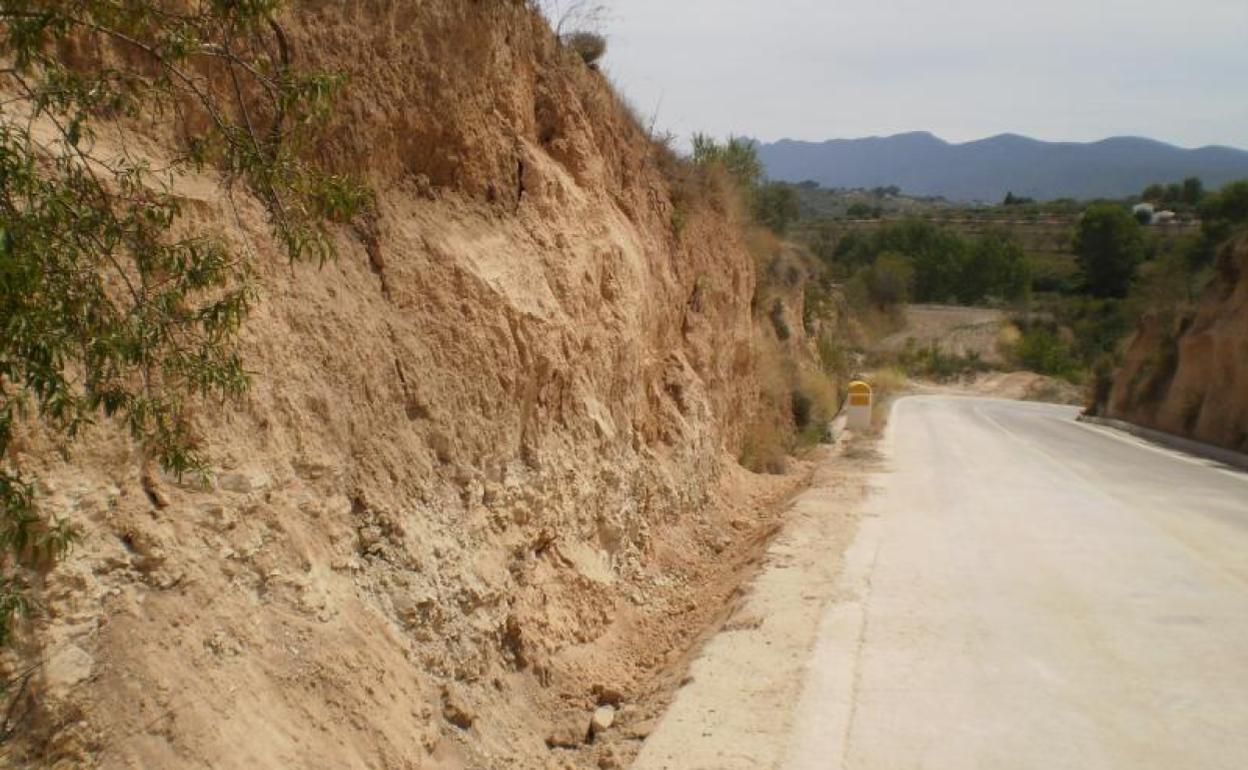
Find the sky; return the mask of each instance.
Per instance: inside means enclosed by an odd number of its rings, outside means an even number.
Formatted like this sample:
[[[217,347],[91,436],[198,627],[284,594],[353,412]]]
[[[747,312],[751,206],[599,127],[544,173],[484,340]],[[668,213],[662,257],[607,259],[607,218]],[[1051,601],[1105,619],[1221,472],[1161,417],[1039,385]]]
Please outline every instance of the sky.
[[[1090,141],[1116,135],[1146,136],[1187,147],[1219,144],[1248,148],[1248,0],[853,0],[608,0],[602,28],[610,43],[603,69],[648,120],[685,138],[694,131],[751,136],[760,140],[848,138],[925,130],[951,141],[966,141],[1002,133],[1018,133],[1048,140]]]

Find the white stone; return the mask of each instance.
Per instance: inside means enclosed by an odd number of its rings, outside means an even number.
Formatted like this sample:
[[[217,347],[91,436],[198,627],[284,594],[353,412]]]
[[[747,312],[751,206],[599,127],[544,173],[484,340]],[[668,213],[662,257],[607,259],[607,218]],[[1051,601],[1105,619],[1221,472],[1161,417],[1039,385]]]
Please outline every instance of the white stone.
[[[70,644],[54,653],[48,662],[45,670],[49,693],[56,697],[65,697],[69,690],[90,677],[94,662],[91,655],[76,645]]]
[[[595,709],[591,722],[591,728],[594,733],[597,734],[607,731],[614,723],[615,715],[615,708],[609,705],[605,705]]]

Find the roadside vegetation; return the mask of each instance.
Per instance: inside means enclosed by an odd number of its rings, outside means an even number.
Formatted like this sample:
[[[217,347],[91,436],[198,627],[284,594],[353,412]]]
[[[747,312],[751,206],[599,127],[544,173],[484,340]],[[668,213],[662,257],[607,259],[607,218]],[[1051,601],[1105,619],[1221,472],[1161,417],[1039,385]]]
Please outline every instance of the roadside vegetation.
[[[755,472],[784,473],[788,456],[825,440],[828,424],[838,411],[848,380],[850,362],[844,350],[844,332],[837,324],[845,320],[838,295],[833,292],[830,274],[809,250],[785,238],[800,215],[797,195],[791,186],[766,180],[752,143],[732,136],[723,142],[702,134],[693,136],[691,162],[694,176],[684,186],[706,195],[710,189],[739,211],[747,223],[747,244],[754,259],[756,283],[754,301],[762,406],[746,428],[739,460]]]
[[[1011,331],[999,341],[1000,362],[989,364],[981,356],[956,354],[932,344],[907,348],[886,362],[913,376],[946,382],[998,367],[1023,369],[1093,387],[1115,367],[1124,341],[1145,314],[1177,315],[1188,309],[1213,275],[1219,248],[1248,222],[1248,181],[1230,184],[1215,192],[1207,191],[1197,178],[1152,186],[1129,200],[1080,202],[1069,200],[1040,202],[1010,193],[998,206],[960,206],[941,199],[907,197],[894,187],[871,190],[826,190],[813,183],[793,185],[801,214],[790,230],[817,256],[829,281],[843,286],[854,315],[875,339],[900,331],[903,306],[911,302],[983,306],[1005,310],[1012,320]],[[1154,224],[1154,210],[1165,214]]]
[[[16,620],[31,614],[43,576],[79,537],[74,527],[44,515],[36,491],[38,482],[15,463],[15,442],[37,430],[68,452],[76,436],[99,417],[113,417],[126,426],[146,459],[145,479],[156,467],[175,475],[208,473],[192,421],[196,402],[234,400],[248,389],[249,376],[237,351],[236,336],[254,301],[254,253],[187,226],[175,187],[181,177],[200,172],[220,173],[227,196],[245,192],[266,207],[272,231],[292,262],[322,262],[335,254],[329,226],[348,221],[369,204],[370,195],[352,179],[328,173],[314,161],[314,146],[341,80],[330,73],[298,71],[289,60],[275,2],[207,3],[193,13],[175,15],[154,2],[14,2],[0,8],[0,78],[5,96],[0,112],[0,647],[14,642]],[[142,115],[163,114],[177,138],[178,155],[164,158],[142,157],[128,127]]]

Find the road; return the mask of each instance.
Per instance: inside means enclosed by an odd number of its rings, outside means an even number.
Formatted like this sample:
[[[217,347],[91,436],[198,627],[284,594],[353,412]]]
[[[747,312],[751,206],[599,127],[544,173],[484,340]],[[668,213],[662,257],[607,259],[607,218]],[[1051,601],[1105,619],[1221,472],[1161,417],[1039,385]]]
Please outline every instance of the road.
[[[1075,410],[1066,407],[950,397],[913,397],[897,402],[884,446],[891,470],[881,476],[841,575],[840,599],[828,603],[807,670],[783,766],[792,770],[1148,769],[1239,770],[1248,766],[1248,476],[1074,421]]]

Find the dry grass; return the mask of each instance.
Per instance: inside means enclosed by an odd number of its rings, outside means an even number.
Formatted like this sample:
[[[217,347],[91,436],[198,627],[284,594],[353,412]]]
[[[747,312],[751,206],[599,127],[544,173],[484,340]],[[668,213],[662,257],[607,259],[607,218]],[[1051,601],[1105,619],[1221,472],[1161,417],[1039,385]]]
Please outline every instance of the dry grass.
[[[791,398],[792,366],[781,343],[773,336],[763,331],[763,324],[755,323],[755,349],[757,353],[757,370],[759,379],[760,403],[758,412],[746,427],[739,460],[743,466],[757,473],[784,473],[787,467],[787,456],[793,432]]]
[[[827,437],[827,426],[839,411],[840,399],[837,384],[826,374],[816,369],[802,368],[798,373],[794,394],[794,398],[803,398],[810,406],[809,420],[805,426],[801,426],[797,437],[799,445],[811,446],[823,442]]]
[[[1017,347],[1022,338],[1022,333],[1018,326],[1012,323],[1007,323],[1001,327],[996,336],[995,345],[996,351],[1003,361],[1011,361],[1015,358]]]
[[[872,386],[874,399],[874,408],[872,416],[872,432],[877,433],[882,431],[887,422],[891,402],[898,397],[911,389],[911,383],[905,372],[897,366],[886,366],[871,372],[865,379]]]
[[[778,419],[768,419],[760,414],[761,419],[754,420],[747,427],[743,437],[742,448],[739,460],[742,466],[756,473],[781,474],[787,472],[789,432]]]
[[[762,324],[756,335],[760,392],[760,410],[746,428],[739,462],[756,473],[784,473],[788,455],[825,440],[828,424],[840,409],[839,383],[831,376],[820,369],[815,361],[803,361],[805,350],[783,344],[773,336],[762,331]]]
[[[910,385],[909,380],[905,372],[897,366],[888,366],[873,371],[866,377],[866,381],[872,386],[876,400],[880,401],[886,398],[895,397],[909,389]]]
[[[855,337],[859,345],[870,348],[875,346],[881,341],[903,330],[906,325],[904,315],[900,308],[882,309],[868,303],[851,302],[853,317],[851,321]]]

